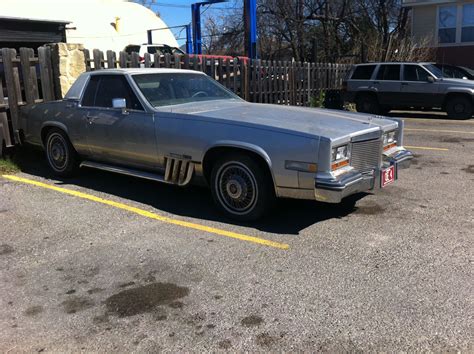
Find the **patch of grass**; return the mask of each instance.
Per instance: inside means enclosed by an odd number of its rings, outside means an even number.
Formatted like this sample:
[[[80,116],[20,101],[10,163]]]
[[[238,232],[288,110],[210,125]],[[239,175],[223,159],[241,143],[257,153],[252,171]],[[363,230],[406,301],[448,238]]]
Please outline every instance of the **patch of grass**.
[[[325,91],[321,90],[319,91],[319,95],[311,97],[310,104],[311,107],[320,108],[324,108],[325,96],[326,96]]]
[[[7,174],[16,173],[20,171],[20,169],[19,167],[11,158],[7,157],[6,159],[0,158],[0,174]]]

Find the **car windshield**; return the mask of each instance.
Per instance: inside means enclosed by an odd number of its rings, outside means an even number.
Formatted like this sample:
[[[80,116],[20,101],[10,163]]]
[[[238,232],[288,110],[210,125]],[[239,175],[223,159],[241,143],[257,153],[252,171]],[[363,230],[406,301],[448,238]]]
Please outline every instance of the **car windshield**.
[[[427,64],[423,65],[426,69],[430,71],[432,74],[436,76],[436,78],[442,78],[444,76],[442,71],[439,68],[432,64]]]
[[[240,98],[207,76],[202,74],[178,73],[159,73],[155,74],[141,74],[133,75],[133,78],[140,90],[152,106],[157,107],[171,105],[175,105],[193,102],[236,99],[240,101]]]

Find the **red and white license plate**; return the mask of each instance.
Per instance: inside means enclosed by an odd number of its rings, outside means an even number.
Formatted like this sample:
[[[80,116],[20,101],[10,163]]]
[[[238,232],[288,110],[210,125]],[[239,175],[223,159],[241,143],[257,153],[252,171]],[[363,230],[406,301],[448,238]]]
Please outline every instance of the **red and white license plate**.
[[[388,168],[381,171],[381,186],[382,188],[395,181],[395,165],[394,167],[393,165]]]

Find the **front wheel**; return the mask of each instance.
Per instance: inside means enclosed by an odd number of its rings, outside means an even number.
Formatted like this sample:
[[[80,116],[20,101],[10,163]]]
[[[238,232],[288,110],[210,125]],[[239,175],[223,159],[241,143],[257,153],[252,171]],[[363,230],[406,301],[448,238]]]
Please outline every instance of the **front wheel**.
[[[213,198],[218,207],[228,216],[239,221],[250,221],[260,219],[274,202],[275,196],[272,180],[267,171],[251,157],[244,155],[232,155],[220,159],[213,167],[211,175],[211,187]]]
[[[450,98],[446,105],[446,110],[449,118],[456,119],[468,119],[472,117],[474,113],[473,103],[472,99],[468,99],[467,97],[461,96]]]
[[[357,112],[367,113],[372,114],[379,114],[380,112],[380,106],[376,97],[372,95],[368,94],[361,94],[356,100],[356,108]]]
[[[70,177],[75,173],[78,167],[78,156],[67,136],[62,130],[54,128],[49,131],[46,137],[46,142],[45,147],[47,160],[50,167],[55,174],[62,177]]]

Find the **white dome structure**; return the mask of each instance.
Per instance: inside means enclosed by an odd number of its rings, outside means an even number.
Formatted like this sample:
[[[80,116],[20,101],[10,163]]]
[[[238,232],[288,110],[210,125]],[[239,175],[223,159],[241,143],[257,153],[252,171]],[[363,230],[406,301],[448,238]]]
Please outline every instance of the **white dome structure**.
[[[136,3],[122,0],[0,0],[2,7],[2,16],[32,19],[70,21],[71,23],[67,25],[66,35],[68,43],[82,43],[86,49],[93,50],[93,49],[121,51],[129,44],[142,44],[147,42],[147,30],[167,27],[163,20],[152,11],[145,7]],[[153,43],[166,44],[173,47],[177,47],[178,43],[169,29],[153,32]]]

